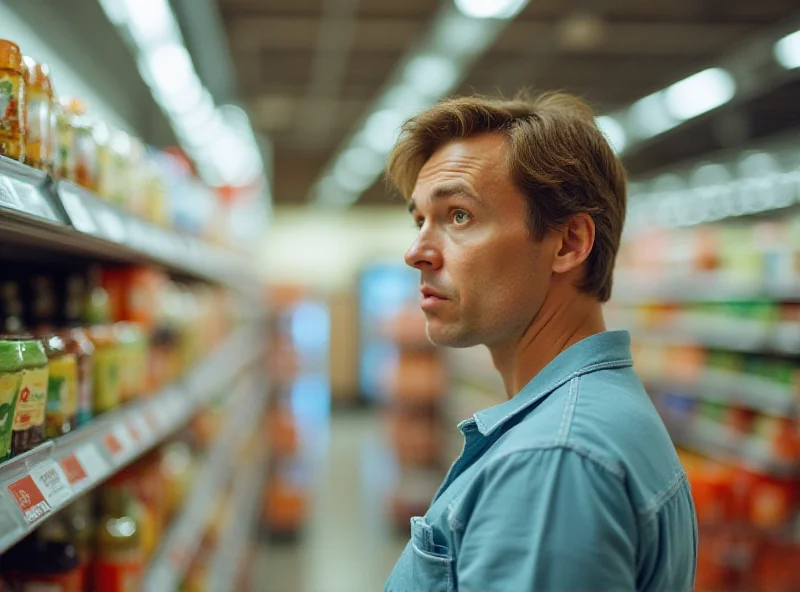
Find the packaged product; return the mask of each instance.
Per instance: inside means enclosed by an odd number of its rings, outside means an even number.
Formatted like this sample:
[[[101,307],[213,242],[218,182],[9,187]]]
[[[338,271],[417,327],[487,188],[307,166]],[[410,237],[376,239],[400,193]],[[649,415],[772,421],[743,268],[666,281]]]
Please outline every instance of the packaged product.
[[[24,64],[20,48],[10,41],[0,39],[0,155],[20,161],[25,163],[26,155],[25,149],[26,107],[27,92],[25,74],[27,69]]]

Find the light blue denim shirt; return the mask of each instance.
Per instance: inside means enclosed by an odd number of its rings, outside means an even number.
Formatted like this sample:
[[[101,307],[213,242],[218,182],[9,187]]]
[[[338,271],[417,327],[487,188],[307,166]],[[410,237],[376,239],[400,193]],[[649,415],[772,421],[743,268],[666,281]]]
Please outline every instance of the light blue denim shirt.
[[[698,525],[688,483],[668,433],[632,367],[629,333],[618,331],[593,335],[568,348],[545,367],[518,395],[504,403],[482,411],[459,425],[466,442],[425,516],[412,519],[410,541],[385,585],[388,592],[448,592],[609,591],[626,590],[683,592],[694,589]]]

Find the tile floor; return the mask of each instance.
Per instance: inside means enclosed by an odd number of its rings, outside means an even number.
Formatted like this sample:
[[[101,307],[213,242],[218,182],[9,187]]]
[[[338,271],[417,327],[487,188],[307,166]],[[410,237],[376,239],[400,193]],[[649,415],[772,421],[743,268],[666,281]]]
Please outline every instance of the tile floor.
[[[392,530],[384,510],[385,491],[392,483],[392,464],[383,444],[380,420],[376,412],[334,412],[328,425],[315,431],[318,442],[313,446],[315,450],[312,477],[314,484],[309,517],[304,534],[297,543],[287,544],[262,543],[256,555],[252,580],[254,592],[379,592],[407,541]]]

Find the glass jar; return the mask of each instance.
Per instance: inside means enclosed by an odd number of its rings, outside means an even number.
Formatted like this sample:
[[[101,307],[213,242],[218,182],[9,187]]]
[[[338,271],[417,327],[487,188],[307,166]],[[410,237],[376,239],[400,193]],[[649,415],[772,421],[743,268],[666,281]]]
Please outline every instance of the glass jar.
[[[94,563],[94,584],[96,589],[108,592],[125,592],[139,589],[139,581],[144,563],[142,533],[137,504],[122,473],[113,477],[102,493],[102,515],[98,523],[96,538],[97,553]]]
[[[15,44],[6,40],[0,40],[0,154],[24,163],[26,158],[25,147],[25,137],[26,101],[27,93],[25,75],[27,69],[24,65],[20,48]]]
[[[69,106],[68,111],[74,134],[75,180],[78,184],[94,192],[99,191],[99,177],[98,146],[94,126],[91,119],[87,114],[84,106],[79,100],[73,100]]]
[[[54,102],[53,92],[49,76],[49,70],[47,66],[36,62],[30,58],[24,56],[23,60],[29,71],[29,84],[27,88],[27,125],[26,148],[26,162],[32,166],[49,173],[53,172],[53,138],[52,117]]]
[[[22,357],[18,342],[4,339],[0,341],[0,463],[12,456],[12,430],[16,404],[23,376]]]
[[[21,354],[23,371],[20,389],[15,409],[12,438],[12,455],[16,456],[31,450],[43,442],[45,438],[45,414],[47,399],[48,375],[48,359],[41,341],[24,337],[17,340]]]
[[[64,100],[56,102],[54,106],[55,116],[56,133],[54,138],[55,144],[55,174],[57,178],[66,180],[76,182],[77,178],[76,165],[75,132],[71,122],[71,114],[68,109],[70,101]]]

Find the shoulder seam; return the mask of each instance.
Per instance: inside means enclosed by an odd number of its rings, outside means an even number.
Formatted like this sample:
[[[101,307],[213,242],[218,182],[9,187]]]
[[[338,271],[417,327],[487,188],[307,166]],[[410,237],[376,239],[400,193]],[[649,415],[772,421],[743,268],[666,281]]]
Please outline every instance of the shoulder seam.
[[[669,486],[662,492],[653,496],[642,508],[638,510],[639,514],[647,518],[653,518],[664,505],[677,494],[683,484],[688,480],[684,468],[677,469]]]
[[[461,499],[461,495],[475,480],[479,474],[490,466],[517,454],[559,450],[564,450],[573,452],[596,465],[620,481],[624,483],[625,479],[625,471],[620,465],[600,455],[585,447],[566,442],[560,443],[543,444],[539,446],[530,446],[509,451],[492,459],[467,483],[463,486],[448,505],[448,521],[453,531],[462,531],[466,528],[464,524],[456,515],[456,506]]]

